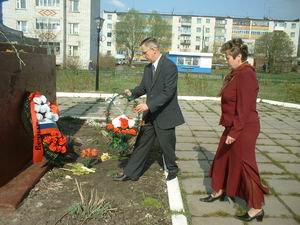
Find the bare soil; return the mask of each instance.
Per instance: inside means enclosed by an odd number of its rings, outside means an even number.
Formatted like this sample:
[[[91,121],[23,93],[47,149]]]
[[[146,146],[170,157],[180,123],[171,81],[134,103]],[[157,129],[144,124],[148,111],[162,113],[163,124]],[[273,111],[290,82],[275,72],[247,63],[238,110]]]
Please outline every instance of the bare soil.
[[[155,147],[149,163],[149,167],[143,176],[137,181],[115,182],[111,177],[122,171],[122,167],[126,164],[126,160],[109,160],[95,165],[96,172],[91,174],[78,176],[73,175],[72,173],[61,168],[54,168],[44,175],[44,176],[31,191],[17,210],[0,209],[0,224],[3,225],[76,225],[82,224],[91,225],[95,224],[100,225],[106,224],[113,225],[167,225],[171,224],[171,218],[168,203],[165,180],[162,169],[158,162],[160,161],[160,154]],[[79,153],[81,149],[88,148],[96,148],[103,152],[109,152],[108,146],[99,129],[88,125],[82,120],[72,119],[61,119],[59,125],[64,134],[73,136],[82,140],[82,146],[78,147],[74,147],[74,152]],[[97,218],[84,220],[77,216],[72,215],[69,211],[70,207],[80,202],[80,197],[75,183],[75,179],[82,184],[84,194],[88,195],[92,189],[97,190],[99,196],[104,197],[105,201],[111,204],[111,211],[101,218]],[[66,179],[67,174],[73,179]]]

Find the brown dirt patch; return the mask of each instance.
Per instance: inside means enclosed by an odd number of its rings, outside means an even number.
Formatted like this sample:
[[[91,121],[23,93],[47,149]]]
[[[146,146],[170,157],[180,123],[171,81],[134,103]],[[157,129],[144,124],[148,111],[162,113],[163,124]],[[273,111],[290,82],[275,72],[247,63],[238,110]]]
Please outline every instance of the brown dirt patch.
[[[74,176],[71,172],[63,170],[60,168],[54,168],[46,174],[32,190],[17,210],[12,211],[0,209],[0,224],[11,225],[52,225],[56,224],[73,225],[82,224],[83,221],[68,214],[59,220],[68,210],[74,204],[80,202],[80,199],[75,182],[75,178],[81,183],[85,193],[89,193],[92,188],[96,189],[99,195],[104,197],[106,202],[111,203],[111,207],[116,209],[103,218],[86,220],[83,224],[91,225],[95,224],[100,225],[104,224],[117,225],[164,225],[171,224],[165,181],[162,170],[156,160],[160,158],[158,151],[153,151],[150,163],[150,167],[138,181],[116,182],[112,180],[112,176],[122,171],[120,161],[116,160],[111,160],[99,163],[95,166],[96,172],[92,174],[78,176]],[[71,135],[82,140],[83,145],[74,149],[77,154],[81,149],[89,147],[96,148],[103,152],[108,152],[106,141],[101,135],[99,129],[86,125],[83,120],[69,119],[61,119],[60,126],[64,134]],[[66,175],[70,175],[73,179],[65,179]],[[150,199],[150,203],[145,202]],[[151,200],[155,199],[154,204]]]

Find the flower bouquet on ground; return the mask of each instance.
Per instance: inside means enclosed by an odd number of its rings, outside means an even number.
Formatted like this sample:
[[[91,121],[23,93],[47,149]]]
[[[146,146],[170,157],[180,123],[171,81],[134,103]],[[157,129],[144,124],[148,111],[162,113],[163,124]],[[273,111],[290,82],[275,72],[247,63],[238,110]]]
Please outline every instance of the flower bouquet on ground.
[[[127,155],[133,146],[138,133],[141,122],[140,118],[140,114],[133,112],[133,108],[138,104],[137,101],[129,99],[120,94],[114,96],[108,100],[109,102],[106,113],[106,120],[107,124],[105,134],[109,139],[108,144],[111,149],[116,151],[121,156]]]
[[[33,136],[33,163],[37,163],[42,161],[44,157],[51,163],[57,166],[62,166],[64,163],[64,156],[67,151],[67,147],[69,139],[60,132],[58,128],[56,123],[59,118],[59,113],[57,105],[49,102],[46,97],[38,92],[33,92],[27,94],[24,101],[24,106],[22,116],[23,123],[26,130],[29,133]]]
[[[93,148],[86,148],[81,151],[80,156],[82,159],[82,163],[85,167],[90,168],[98,163],[99,163],[99,151],[97,149]]]

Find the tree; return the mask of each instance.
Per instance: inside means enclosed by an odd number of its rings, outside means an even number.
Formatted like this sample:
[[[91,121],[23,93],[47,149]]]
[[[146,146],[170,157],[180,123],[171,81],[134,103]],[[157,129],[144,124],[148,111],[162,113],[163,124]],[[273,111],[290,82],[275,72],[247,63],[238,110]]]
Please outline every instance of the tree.
[[[168,21],[163,18],[158,12],[154,11],[150,14],[150,15],[147,21],[148,27],[147,32],[148,36],[156,38],[159,42],[161,46],[162,51],[166,51],[165,52],[169,50],[171,45],[172,31],[172,27],[168,22]]]
[[[145,35],[146,20],[140,15],[138,11],[132,9],[121,18],[119,22],[116,23],[116,28],[115,32],[117,47],[124,48],[125,48],[129,57],[129,64],[131,64],[134,57],[136,51],[138,50],[140,42],[144,39]]]
[[[269,72],[275,72],[279,73],[286,70],[287,66],[291,65],[292,60],[293,48],[293,44],[289,37],[285,32],[281,31],[274,31],[271,33],[267,33],[257,40],[255,47],[255,57],[265,57],[266,69]]]

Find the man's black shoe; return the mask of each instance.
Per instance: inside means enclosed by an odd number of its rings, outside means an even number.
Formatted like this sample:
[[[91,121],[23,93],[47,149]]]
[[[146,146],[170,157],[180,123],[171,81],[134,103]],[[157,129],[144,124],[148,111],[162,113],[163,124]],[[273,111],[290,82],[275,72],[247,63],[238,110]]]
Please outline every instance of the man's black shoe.
[[[170,172],[172,173],[169,172],[167,177],[166,180],[169,181],[175,179],[177,177],[177,173],[174,173]]]
[[[113,178],[114,181],[129,181],[129,180],[133,181],[137,181],[139,179],[137,178],[131,178],[127,176],[124,174],[120,176],[118,176]]]

